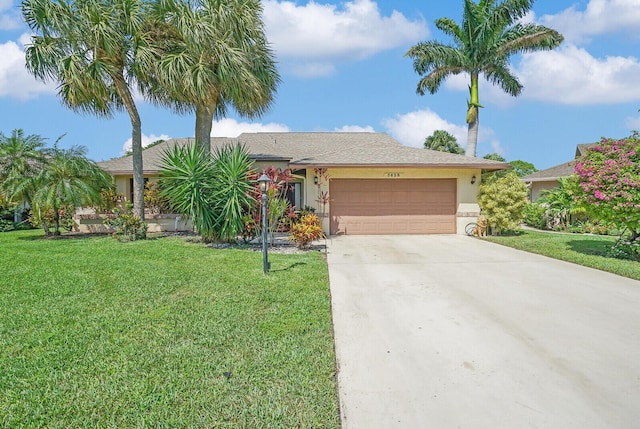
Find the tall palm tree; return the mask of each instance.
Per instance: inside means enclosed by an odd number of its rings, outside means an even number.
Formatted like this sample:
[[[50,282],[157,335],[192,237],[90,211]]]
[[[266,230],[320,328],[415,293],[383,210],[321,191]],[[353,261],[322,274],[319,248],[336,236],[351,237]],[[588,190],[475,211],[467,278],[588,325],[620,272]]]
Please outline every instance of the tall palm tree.
[[[34,34],[26,50],[26,68],[37,78],[43,81],[54,81],[58,83],[58,93],[64,105],[75,111],[94,114],[101,117],[112,117],[115,111],[126,110],[130,118],[132,129],[134,208],[138,216],[144,218],[144,190],[141,135],[141,121],[132,93],[131,86],[137,76],[148,67],[152,56],[149,51],[148,34],[144,32],[147,7],[144,0],[24,0],[21,5],[23,17]]]
[[[21,188],[21,192],[18,192],[19,184],[27,178],[36,176],[45,165],[46,159],[45,139],[39,135],[26,135],[22,129],[14,129],[9,137],[0,132],[0,194],[4,201],[16,204],[23,203],[30,204],[35,188]],[[17,206],[14,215],[14,221],[18,221],[20,210]]]
[[[208,153],[210,149],[210,137],[213,118],[226,117],[229,107],[233,107],[240,115],[249,118],[261,115],[271,106],[276,89],[280,81],[271,49],[267,41],[261,16],[263,10],[259,0],[159,0],[155,2],[156,32],[155,40],[159,45],[159,57],[151,81],[156,86],[147,94],[157,103],[169,106],[181,113],[196,112],[195,137],[198,145]]]
[[[468,140],[466,150],[466,156],[476,156],[476,150],[479,120],[479,112],[478,79],[481,74],[494,85],[498,85],[509,95],[518,96],[524,88],[509,68],[509,59],[513,54],[553,49],[563,41],[563,36],[555,30],[540,25],[518,22],[533,6],[534,0],[481,0],[477,2],[470,0],[465,0],[461,26],[449,18],[441,18],[435,21],[435,26],[453,39],[453,46],[435,41],[421,42],[411,48],[405,55],[413,59],[414,70],[422,77],[417,86],[417,93],[423,96],[427,90],[433,95],[448,76],[464,73],[470,74],[470,98],[467,103]]]
[[[56,147],[52,150],[46,166],[32,181],[37,187],[32,200],[33,208],[41,214],[52,209],[54,220],[54,234],[59,236],[59,212],[62,207],[68,206],[77,207],[97,204],[101,202],[100,192],[110,186],[112,182],[111,176],[91,161],[86,158],[86,147],[75,146],[69,149],[60,149]],[[30,186],[28,179],[23,186]]]

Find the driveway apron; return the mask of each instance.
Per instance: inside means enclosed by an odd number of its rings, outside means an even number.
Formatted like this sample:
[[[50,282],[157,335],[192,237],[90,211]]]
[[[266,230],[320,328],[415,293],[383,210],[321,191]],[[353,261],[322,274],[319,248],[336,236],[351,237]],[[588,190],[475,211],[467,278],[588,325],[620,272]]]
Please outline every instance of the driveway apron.
[[[344,429],[405,428],[626,428],[640,427],[640,282],[463,236],[436,235],[428,236],[343,236],[331,238],[327,250],[332,299],[342,423]]]

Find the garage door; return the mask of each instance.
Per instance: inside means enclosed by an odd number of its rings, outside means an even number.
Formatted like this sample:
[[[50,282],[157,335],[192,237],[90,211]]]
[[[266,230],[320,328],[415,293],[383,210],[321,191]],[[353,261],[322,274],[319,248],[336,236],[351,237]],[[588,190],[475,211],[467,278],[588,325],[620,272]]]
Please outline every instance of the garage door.
[[[417,234],[456,233],[456,179],[331,179],[330,184],[330,198],[331,234]]]

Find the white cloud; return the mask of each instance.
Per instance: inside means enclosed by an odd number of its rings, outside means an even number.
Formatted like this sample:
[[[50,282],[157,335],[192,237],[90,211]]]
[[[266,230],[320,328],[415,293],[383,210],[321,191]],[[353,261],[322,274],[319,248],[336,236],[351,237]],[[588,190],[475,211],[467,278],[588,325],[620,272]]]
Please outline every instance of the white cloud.
[[[525,88],[519,97],[510,97],[500,87],[492,85],[484,79],[480,84],[480,104],[490,102],[503,107],[513,105],[517,99],[524,99],[550,102],[555,104],[586,105],[607,104],[636,101],[640,100],[640,61],[633,57],[611,56],[597,59],[584,49],[569,44],[555,50],[525,54],[513,71]],[[444,85],[449,90],[468,92],[469,74],[460,74],[447,79]]]
[[[145,147],[152,143],[153,143],[159,140],[167,140],[172,138],[165,134],[158,136],[153,134],[149,135],[142,134],[142,146]],[[125,154],[132,150],[132,140],[130,137],[123,145],[122,153]]]
[[[429,34],[424,20],[411,21],[398,11],[394,11],[388,16],[382,16],[376,2],[369,0],[358,0],[348,1],[340,6],[333,4],[321,4],[312,0],[303,6],[291,1],[266,0],[264,4],[264,21],[268,38],[281,61],[287,65],[293,60],[299,64],[292,66],[292,72],[305,76],[314,76],[325,75],[333,70],[335,62],[364,59],[384,50],[394,48],[423,39]],[[309,74],[310,69],[317,72]],[[304,63],[312,63],[305,67]]]
[[[567,42],[580,42],[591,36],[609,33],[618,33],[622,32],[636,35],[638,26],[640,26],[640,0],[590,0],[584,10],[577,10],[576,4],[558,14],[541,16],[538,22],[555,29],[565,36]]]
[[[572,45],[568,45],[563,48],[548,52],[540,52],[524,55],[516,73],[526,88],[522,96],[528,99],[540,100],[572,105],[607,104],[640,100],[640,62],[634,57],[609,56],[603,59],[595,58],[584,49]]]
[[[212,137],[236,137],[245,132],[255,133],[256,132],[288,132],[290,131],[289,127],[283,124],[273,123],[261,124],[263,123],[257,123],[239,122],[234,119],[226,118],[213,122],[211,134]]]
[[[334,131],[337,132],[368,132],[372,133],[375,132],[374,128],[370,126],[366,126],[364,127],[356,125],[346,125],[339,128],[335,128]]]
[[[13,14],[0,14],[0,31],[5,31],[14,30],[20,28],[22,25],[21,21]]]
[[[8,41],[4,43],[0,43],[0,97],[5,96],[26,100],[33,98],[41,93],[55,93],[55,89],[54,85],[47,85],[37,80],[25,70],[25,58],[23,48],[13,41]],[[24,35],[20,41],[27,40]]]
[[[415,111],[404,114],[399,114],[394,118],[383,119],[382,124],[388,131],[391,136],[404,145],[415,147],[422,147],[426,138],[431,135],[437,130],[444,130],[449,132],[457,139],[459,144],[464,147],[466,143],[467,129],[467,125],[458,125],[448,122],[430,109]]]
[[[422,148],[424,144],[425,139],[437,130],[445,130],[454,136],[459,144],[462,148],[466,147],[468,128],[466,124],[460,125],[452,123],[442,118],[436,113],[429,109],[425,109],[404,114],[399,114],[394,118],[383,119],[382,123],[390,135],[403,145],[414,147]],[[504,156],[505,151],[495,133],[492,129],[481,125],[479,131],[477,150],[478,156],[482,156],[487,153],[495,152]]]
[[[625,124],[630,131],[633,130],[640,130],[640,116],[635,116],[637,117],[627,117],[625,121]]]

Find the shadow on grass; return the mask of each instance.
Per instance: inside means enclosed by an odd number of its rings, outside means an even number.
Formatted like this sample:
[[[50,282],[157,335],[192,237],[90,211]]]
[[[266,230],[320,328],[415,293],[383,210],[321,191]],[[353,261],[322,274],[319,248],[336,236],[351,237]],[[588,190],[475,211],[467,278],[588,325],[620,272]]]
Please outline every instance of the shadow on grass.
[[[273,269],[269,271],[274,272],[286,271],[290,270],[298,266],[302,266],[307,265],[306,262],[296,262],[292,264],[285,268],[277,269]]]
[[[587,255],[590,255],[606,257],[608,251],[612,244],[612,243],[606,241],[602,241],[579,239],[567,241],[567,246],[570,250]]]

